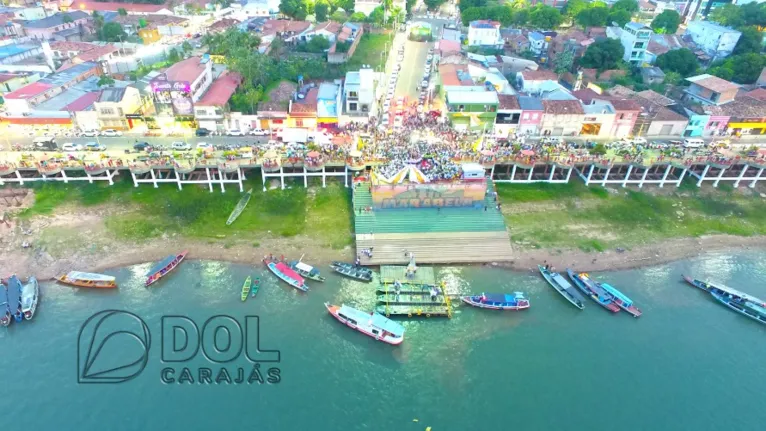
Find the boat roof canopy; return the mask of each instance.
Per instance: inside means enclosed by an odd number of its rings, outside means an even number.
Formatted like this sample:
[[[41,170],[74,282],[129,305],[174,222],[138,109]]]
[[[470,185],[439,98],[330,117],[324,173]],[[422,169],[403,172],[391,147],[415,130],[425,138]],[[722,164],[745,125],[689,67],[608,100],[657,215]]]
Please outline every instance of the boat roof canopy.
[[[311,273],[314,269],[313,267],[302,262],[297,262],[294,266],[300,270]]]
[[[156,274],[158,272],[169,265],[172,261],[176,259],[177,255],[170,255],[155,265],[146,275],[149,276]]]
[[[482,294],[483,300],[485,302],[499,302],[503,303],[510,302],[514,302],[514,297],[510,295],[504,294]]]
[[[67,275],[67,279],[73,279],[87,281],[115,281],[116,277],[100,274],[75,271],[70,271]]]
[[[402,325],[389,319],[378,313],[373,313],[371,314],[343,304],[340,309],[339,313],[351,318],[352,318],[358,322],[369,320],[371,324],[395,336],[403,336],[405,330]]]

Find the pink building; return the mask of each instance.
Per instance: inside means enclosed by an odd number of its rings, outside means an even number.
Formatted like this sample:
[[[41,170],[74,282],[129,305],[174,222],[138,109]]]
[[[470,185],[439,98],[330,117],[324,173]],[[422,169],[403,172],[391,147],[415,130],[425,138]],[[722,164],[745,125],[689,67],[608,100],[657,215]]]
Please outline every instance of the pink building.
[[[521,115],[516,135],[538,135],[540,132],[540,126],[543,116],[544,108],[541,100],[537,98],[525,96],[518,96],[518,103],[521,110]]]
[[[626,137],[631,135],[638,117],[641,112],[641,105],[632,100],[624,99],[611,99],[610,97],[609,101],[615,109],[615,120],[611,132],[611,136],[619,138]]]

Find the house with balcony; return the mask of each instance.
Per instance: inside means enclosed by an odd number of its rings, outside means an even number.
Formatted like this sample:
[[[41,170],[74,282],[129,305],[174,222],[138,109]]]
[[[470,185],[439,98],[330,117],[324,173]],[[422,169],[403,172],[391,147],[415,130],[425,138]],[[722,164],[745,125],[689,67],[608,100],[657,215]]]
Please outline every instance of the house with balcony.
[[[213,131],[222,131],[226,129],[226,123],[227,105],[232,96],[236,91],[242,80],[241,76],[234,72],[226,71],[213,81],[212,85],[202,97],[194,106],[194,115],[200,128],[204,128]],[[243,130],[244,128],[238,126],[230,128],[235,129]]]
[[[129,130],[134,126],[132,120],[127,117],[134,114],[140,114],[140,110],[142,106],[142,102],[140,94],[137,88],[129,86],[121,88],[104,88],[94,105],[99,125],[101,129]]]
[[[540,135],[540,126],[544,112],[544,108],[541,99],[535,97],[523,96],[519,96],[518,99],[519,105],[522,112],[516,134],[519,135]]]
[[[690,77],[686,79],[690,84],[688,88],[684,90],[684,99],[693,101],[707,105],[721,105],[732,102],[735,98],[739,90],[739,86],[723,79],[707,74]]]
[[[469,23],[468,33],[467,38],[469,46],[501,47],[505,44],[500,34],[500,22],[488,20],[477,20]]]
[[[639,65],[645,61],[645,53],[654,31],[647,25],[635,22],[628,22],[619,34],[620,41],[624,48],[624,53],[623,60],[635,66]]]
[[[507,94],[498,94],[499,105],[495,122],[494,133],[497,138],[507,138],[515,136],[520,123],[522,112],[519,102],[519,96]]]
[[[176,82],[187,82],[190,84],[192,100],[196,103],[208,89],[211,85],[213,81],[212,74],[212,62],[207,59],[194,56],[179,62],[171,66],[163,73],[167,81]]]
[[[582,129],[585,113],[580,100],[543,100],[543,117],[540,125],[541,133],[547,136],[575,136],[579,134]]]
[[[447,107],[447,117],[452,127],[458,130],[476,130],[493,131],[499,105],[498,94],[494,91],[489,91],[483,86],[461,86],[457,87],[445,87],[445,103]]]
[[[356,121],[367,121],[367,119],[374,115],[375,105],[375,75],[373,69],[369,67],[364,67],[357,71],[347,72],[345,77],[343,93],[344,109],[344,114],[350,117],[357,117]]]

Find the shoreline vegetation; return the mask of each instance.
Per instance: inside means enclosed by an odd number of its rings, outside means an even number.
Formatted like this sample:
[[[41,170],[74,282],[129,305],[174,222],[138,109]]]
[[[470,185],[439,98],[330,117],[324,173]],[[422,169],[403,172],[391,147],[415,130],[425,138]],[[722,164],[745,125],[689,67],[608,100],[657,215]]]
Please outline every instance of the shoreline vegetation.
[[[353,220],[350,191],[334,181],[323,188],[316,181],[307,189],[297,183],[290,188],[263,192],[260,177],[247,181],[245,189],[254,188],[251,203],[231,227],[224,224],[242,194],[209,192],[207,188],[187,187],[181,192],[173,185],[135,188],[126,177],[109,186],[102,184],[35,184],[19,210],[10,209],[10,226],[2,225],[0,266],[7,272],[47,279],[70,270],[96,271],[158,260],[170,253],[188,249],[190,258],[257,265],[265,254],[272,253],[298,259],[303,253],[311,264],[326,264],[333,260],[354,260]],[[766,248],[766,199],[757,190],[705,187],[698,189],[692,181],[677,188],[647,188],[643,190],[599,187],[575,182],[567,184],[496,185],[516,257],[511,262],[487,262],[516,270],[534,270],[539,263],[548,262],[561,270],[570,265],[586,271],[620,270],[660,264],[716,251]],[[23,249],[24,240],[32,245]]]

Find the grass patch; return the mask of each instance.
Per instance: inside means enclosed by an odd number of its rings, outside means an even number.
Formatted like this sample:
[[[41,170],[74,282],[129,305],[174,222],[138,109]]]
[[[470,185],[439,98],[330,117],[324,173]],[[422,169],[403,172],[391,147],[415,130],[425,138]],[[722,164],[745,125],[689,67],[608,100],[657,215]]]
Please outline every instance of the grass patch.
[[[496,190],[500,198],[508,203],[515,202],[536,202],[556,200],[580,197],[588,197],[592,196],[605,198],[610,194],[604,187],[596,186],[586,187],[582,182],[572,181],[566,184],[530,183],[532,184],[496,184]]]
[[[346,64],[346,70],[353,71],[359,70],[362,65],[369,65],[374,69],[383,64],[383,56],[380,55],[385,51],[385,44],[390,42],[392,38],[389,31],[385,33],[364,33],[353,55]]]

